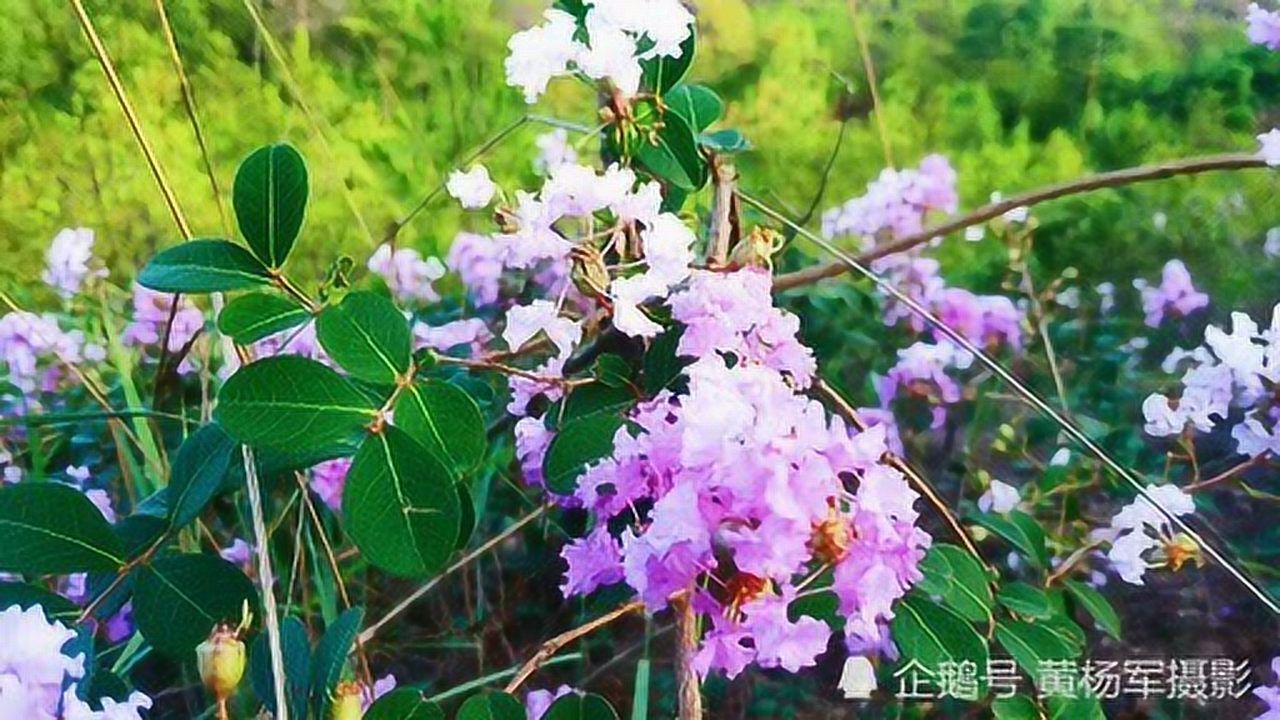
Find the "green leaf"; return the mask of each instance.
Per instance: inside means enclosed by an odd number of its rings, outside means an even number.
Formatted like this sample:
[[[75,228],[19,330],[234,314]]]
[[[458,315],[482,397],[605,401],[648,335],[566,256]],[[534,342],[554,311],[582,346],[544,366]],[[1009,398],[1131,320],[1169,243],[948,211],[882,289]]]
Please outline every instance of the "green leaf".
[[[995,699],[991,705],[995,720],[1040,720],[1041,714],[1035,703],[1031,698],[1019,695],[1010,697]]]
[[[1074,698],[1053,696],[1045,700],[1048,713],[1048,720],[1106,720],[1106,716],[1103,711],[1099,700],[1095,697],[1084,697]]]
[[[60,483],[30,481],[0,488],[0,571],[34,575],[117,570],[125,561],[125,548],[99,509],[79,489]]]
[[[1039,619],[1046,619],[1052,616],[1053,612],[1048,596],[1041,590],[1024,582],[1014,582],[1002,587],[997,597],[999,603],[1013,612],[1023,616]]]
[[[946,604],[966,618],[976,622],[988,620],[993,606],[993,594],[984,569],[968,552],[954,545],[939,544],[932,547],[919,566],[924,575],[918,586],[923,592],[941,597]]]
[[[305,213],[308,195],[308,180],[305,162],[296,149],[284,142],[258,148],[241,163],[234,180],[233,203],[240,230],[253,253],[265,264],[277,269],[283,265],[298,235]]]
[[[445,715],[438,705],[424,700],[420,692],[410,689],[404,689],[391,692],[376,701],[363,716],[363,720],[445,720]]]
[[[1099,592],[1087,584],[1073,580],[1067,580],[1065,584],[1068,591],[1072,596],[1086,611],[1094,620],[1098,628],[1118,640],[1121,635],[1121,621],[1116,611],[1107,599]]]
[[[684,119],[695,134],[702,132],[723,116],[724,103],[717,93],[703,85],[680,85],[663,97],[669,112],[676,112]]]
[[[238,623],[241,619],[244,603],[249,602],[252,613],[256,597],[255,588],[249,579],[234,565],[214,555],[198,554],[185,554],[162,558],[141,567],[138,572],[133,601],[133,616],[139,630],[156,649],[175,660],[194,661],[194,650],[219,622]]]
[[[659,95],[666,93],[683,79],[692,65],[696,54],[697,33],[696,26],[687,39],[680,45],[681,53],[677,58],[660,56],[641,62],[642,72],[642,85]]]
[[[214,414],[215,419],[231,436],[248,445],[294,453],[318,449],[339,443],[362,431],[374,418],[377,411],[367,396],[335,371],[318,362],[295,356],[277,356],[258,361],[241,368],[223,385]]]
[[[317,318],[317,338],[330,357],[354,377],[374,384],[391,385],[408,372],[412,361],[412,340],[410,328],[404,316],[389,299],[372,292],[363,291],[348,294],[339,305],[326,307]]]
[[[227,304],[218,317],[218,327],[220,332],[230,337],[238,344],[248,345],[275,334],[302,325],[310,319],[310,313],[291,299],[269,292],[254,292],[237,297]]]
[[[452,474],[443,464],[399,428],[388,426],[381,432],[366,439],[355,456],[347,478],[343,496],[343,526],[367,560],[388,573],[405,577],[420,577],[441,570],[453,551],[459,533],[461,512]]]
[[[1039,681],[1041,664],[1047,660],[1068,660],[1079,654],[1062,639],[1042,624],[1003,620],[996,623],[995,637],[1020,666],[1035,680]]]
[[[1045,536],[1043,530],[1032,517],[1023,512],[1015,510],[1003,515],[989,514],[979,514],[974,518],[977,523],[1005,539],[1024,555],[1033,567],[1042,568],[1048,564],[1048,556],[1045,544]]]
[[[581,695],[570,693],[556,700],[543,716],[543,720],[618,720],[618,715],[605,698],[593,694]]]
[[[708,174],[707,164],[699,151],[693,130],[684,118],[674,112],[666,112],[661,119],[662,127],[655,132],[651,141],[644,133],[636,142],[635,157],[654,175],[683,190],[697,190],[705,184]],[[656,121],[651,114],[647,119],[651,122]]]
[[[698,136],[699,144],[721,154],[739,153],[749,151],[753,147],[747,138],[737,129],[727,129],[709,133],[704,133]]]
[[[167,489],[170,518],[173,526],[182,527],[196,519],[207,505],[223,487],[232,462],[243,462],[239,444],[216,423],[211,423],[202,427],[186,439],[179,449],[172,465],[170,483]]]
[[[611,386],[597,381],[573,388],[571,393],[563,400],[562,409],[551,417],[553,425],[559,427],[579,418],[606,412],[618,414],[636,402],[635,394],[627,387]]]
[[[616,354],[606,353],[597,358],[592,367],[592,374],[602,385],[618,388],[628,387],[631,382],[632,371],[630,366],[623,358]]]
[[[643,378],[646,395],[657,395],[661,390],[671,388],[676,382],[685,367],[690,364],[689,360],[678,355],[678,349],[682,334],[682,329],[672,328],[653,339],[643,361]]]
[[[984,638],[977,633],[969,622],[953,611],[913,593],[895,605],[895,616],[890,625],[892,637],[906,660],[915,660],[924,668],[934,672],[943,661],[955,662],[972,661],[979,668],[986,668],[988,649]]]
[[[345,611],[330,624],[317,646],[311,664],[311,689],[312,703],[317,712],[317,717],[327,717],[326,712],[334,689],[341,678],[349,654],[362,626],[365,610],[357,605]]]
[[[651,659],[647,656],[637,660],[633,692],[631,720],[649,720],[649,701],[651,678]]]
[[[270,284],[272,280],[267,268],[243,247],[222,239],[194,239],[164,250],[155,255],[140,272],[137,278],[139,284],[154,291],[197,294],[248,289]]]
[[[611,454],[614,446],[613,439],[616,433],[626,422],[620,417],[607,413],[584,416],[568,423],[552,439],[543,462],[543,471],[547,489],[560,494],[569,494],[573,492],[577,481],[588,465],[600,460]]]
[[[526,713],[523,704],[510,694],[496,691],[487,691],[468,698],[461,706],[456,716],[456,720],[526,720]]]
[[[58,620],[68,625],[74,622],[81,613],[81,609],[65,597],[36,586],[17,582],[0,582],[0,609],[17,606],[24,610],[36,605],[42,606],[47,620]]]
[[[446,381],[431,379],[417,382],[404,389],[396,403],[394,412],[395,424],[457,472],[465,472],[477,466],[483,458],[487,446],[486,431],[483,417],[477,404],[465,391]]]
[[[305,718],[311,683],[311,650],[309,638],[305,627],[301,621],[291,616],[281,622],[281,648],[284,667],[286,699],[290,717]],[[251,685],[258,698],[272,714],[276,714],[274,680],[269,647],[269,640],[266,634],[261,632],[251,648],[249,674]]]

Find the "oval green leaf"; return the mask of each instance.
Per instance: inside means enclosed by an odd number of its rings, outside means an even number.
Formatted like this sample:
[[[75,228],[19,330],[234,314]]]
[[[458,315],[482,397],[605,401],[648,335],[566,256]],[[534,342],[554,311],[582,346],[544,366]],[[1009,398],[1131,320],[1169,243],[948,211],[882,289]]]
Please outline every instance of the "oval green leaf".
[[[304,324],[310,317],[310,313],[291,299],[269,292],[256,292],[243,295],[234,299],[223,309],[218,318],[218,329],[239,344],[248,345],[275,334]]]
[[[687,121],[677,113],[666,112],[661,119],[662,126],[651,139],[642,137],[636,141],[635,157],[653,174],[680,189],[690,191],[697,190],[705,184],[708,174],[706,162],[700,154],[694,133]]]
[[[194,661],[194,650],[219,622],[239,623],[245,602],[249,603],[251,612],[255,612],[256,594],[253,584],[236,566],[214,555],[186,554],[162,558],[141,567],[138,572],[133,601],[133,617],[141,633],[158,650],[176,661]]]
[[[273,268],[281,268],[295,242],[304,218],[308,194],[308,180],[305,162],[296,149],[284,142],[258,148],[240,164],[234,181],[233,204],[241,232],[254,254],[264,263]]]
[[[680,47],[681,53],[679,57],[660,56],[641,62],[643,86],[660,95],[664,94],[683,79],[692,65],[696,54],[697,40],[696,24],[694,29]]]
[[[523,704],[510,694],[496,691],[487,691],[467,699],[460,708],[456,716],[457,720],[526,720],[526,713]]]
[[[318,449],[341,443],[358,433],[374,419],[377,411],[368,397],[338,373],[319,362],[295,356],[277,356],[258,361],[241,368],[223,385],[214,414],[215,419],[232,437],[248,445],[294,453]]]
[[[971,621],[980,622],[989,618],[994,601],[992,590],[984,569],[968,552],[954,545],[939,544],[932,547],[919,566],[924,576],[918,585],[920,590],[931,595],[939,596],[947,605]]]
[[[404,316],[389,299],[371,292],[364,291],[348,294],[340,304],[325,308],[317,318],[317,336],[320,343],[334,360],[354,377],[371,383],[387,385],[393,384],[409,370],[412,358],[412,338],[410,328]]]
[[[606,457],[613,452],[615,434],[626,422],[620,417],[608,413],[585,416],[569,422],[558,432],[549,445],[543,464],[544,479],[549,490],[561,494],[571,494],[574,490],[578,479],[589,465]]]
[[[1068,591],[1077,602],[1093,619],[1098,628],[1102,630],[1119,641],[1121,633],[1121,621],[1115,609],[1103,595],[1087,584],[1073,580],[1067,580],[1065,584]]]
[[[361,628],[364,616],[363,607],[355,606],[345,611],[330,624],[317,646],[311,666],[311,689],[312,703],[317,711],[317,717],[325,717],[333,690],[341,678],[348,656]]]
[[[476,467],[482,459],[487,445],[484,419],[477,404],[468,393],[452,384],[441,380],[432,379],[413,383],[402,392],[395,405],[395,424],[457,472],[461,473]]]
[[[895,606],[895,615],[890,625],[892,636],[902,654],[904,660],[914,660],[924,668],[935,672],[942,662],[974,662],[978,668],[986,668],[988,651],[985,639],[975,631],[970,622],[946,607],[914,594],[905,598]]]
[[[48,621],[57,620],[69,625],[74,623],[81,613],[81,608],[64,597],[37,586],[15,582],[0,582],[0,610],[15,606],[25,610],[37,605],[41,606]]]
[[[701,85],[679,85],[663,98],[669,111],[679,114],[688,124],[695,134],[703,132],[723,115],[724,103],[720,96],[711,89]]]
[[[0,571],[34,575],[117,570],[125,561],[125,548],[101,512],[82,492],[71,486],[53,482],[26,482],[0,488]]]
[[[186,439],[180,447],[172,464],[170,484],[167,488],[170,517],[173,526],[182,527],[196,519],[207,505],[222,489],[232,462],[241,462],[240,445],[215,422],[202,427]]]
[[[453,550],[459,534],[461,512],[452,474],[443,464],[401,429],[389,426],[363,442],[352,463],[343,494],[343,526],[365,558],[386,572],[403,577],[421,577],[442,569]]]
[[[306,628],[301,621],[294,617],[287,617],[280,623],[281,647],[284,664],[286,699],[290,717],[306,718],[311,678],[311,647]],[[261,632],[254,642],[250,653],[249,678],[253,689],[258,698],[271,713],[276,713],[274,679],[267,634]]]
[[[1067,660],[1077,656],[1078,651],[1049,629],[1041,624],[1018,621],[998,621],[995,630],[995,637],[1015,661],[1038,683],[1042,662],[1055,660]]]
[[[426,701],[418,691],[410,689],[400,689],[387,694],[375,702],[364,715],[363,720],[445,720],[445,715],[437,704]]]
[[[1054,614],[1048,597],[1043,591],[1024,582],[1014,582],[1002,587],[997,597],[997,601],[1002,605],[1018,615],[1036,619],[1047,619]]]
[[[1003,516],[989,513],[976,515],[975,519],[977,523],[1000,536],[1013,545],[1028,561],[1033,567],[1044,568],[1048,561],[1044,531],[1032,517],[1023,512],[1015,510],[1008,513]]]
[[[556,700],[543,716],[543,720],[618,720],[618,715],[605,698],[593,694],[581,695],[570,693]]]
[[[157,292],[187,293],[196,294],[248,289],[270,284],[272,280],[267,268],[243,247],[222,239],[194,239],[162,251],[153,257],[137,276],[137,283]]]

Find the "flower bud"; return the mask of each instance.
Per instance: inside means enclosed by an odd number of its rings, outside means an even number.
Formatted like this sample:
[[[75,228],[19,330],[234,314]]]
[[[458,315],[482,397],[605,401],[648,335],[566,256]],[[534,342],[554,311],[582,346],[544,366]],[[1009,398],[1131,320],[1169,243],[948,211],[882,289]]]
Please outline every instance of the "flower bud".
[[[596,248],[584,245],[576,247],[571,251],[570,256],[573,261],[571,277],[577,289],[585,295],[596,298],[607,297],[607,289],[610,282],[610,276],[603,257]]]
[[[364,713],[363,706],[364,690],[362,685],[357,682],[349,682],[343,681],[336,686],[330,707],[330,720],[360,720]]]
[[[779,233],[771,229],[763,227],[756,227],[732,249],[730,260],[730,265],[737,267],[751,267],[773,269],[772,257],[780,251],[785,243],[785,238]]]
[[[223,702],[233,694],[243,675],[246,661],[246,651],[237,629],[225,623],[219,623],[208,638],[196,648],[199,673],[204,684],[219,702]]]

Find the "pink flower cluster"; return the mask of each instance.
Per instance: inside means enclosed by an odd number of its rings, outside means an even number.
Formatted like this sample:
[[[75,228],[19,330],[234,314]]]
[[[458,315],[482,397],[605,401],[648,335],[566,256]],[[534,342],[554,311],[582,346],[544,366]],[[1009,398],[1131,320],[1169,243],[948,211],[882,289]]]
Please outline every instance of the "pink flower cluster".
[[[25,610],[15,605],[0,612],[0,717],[33,720],[141,720],[141,711],[151,707],[151,699],[137,691],[121,704],[106,697],[102,700],[103,710],[95,711],[77,697],[75,681],[85,677],[84,655],[68,656],[63,653],[63,648],[77,633],[59,622],[47,620],[43,608],[37,604]]]
[[[1159,327],[1166,317],[1185,317],[1198,310],[1208,306],[1209,296],[1195,288],[1189,271],[1181,260],[1174,259],[1167,262],[1162,271],[1161,283],[1154,287],[1141,278],[1133,280],[1134,287],[1140,290],[1146,325],[1150,327]]]
[[[940,272],[940,265],[936,259],[917,256],[899,259],[888,259],[878,265],[880,271],[886,274],[896,286],[974,344],[988,348],[1006,346],[1017,352],[1022,348],[1022,322],[1024,314],[1008,297],[1001,295],[979,295],[962,288],[948,287]],[[885,324],[891,326],[903,323],[911,330],[918,333],[928,330],[940,341],[937,333],[927,326],[924,320],[906,305],[890,297],[885,299]]]
[[[1241,421],[1230,429],[1239,454],[1256,457],[1266,453],[1280,456],[1280,405],[1273,390],[1280,382],[1280,303],[1273,310],[1270,328],[1262,329],[1247,313],[1233,313],[1230,331],[1216,326],[1206,328],[1204,345],[1191,351],[1177,350],[1164,364],[1171,371],[1189,360],[1189,367],[1181,378],[1182,390],[1177,399],[1158,393],[1150,395],[1142,405],[1147,434],[1160,437],[1180,435],[1189,424],[1201,432],[1209,432],[1217,426],[1227,424],[1234,407],[1244,410]]]
[[[122,339],[126,346],[149,348],[158,348],[163,339],[166,325],[170,316],[174,295],[153,291],[135,283],[133,290],[133,319],[124,332]],[[180,351],[204,328],[204,314],[184,295],[180,301],[169,332],[168,351],[172,353]],[[189,354],[177,368],[180,373],[191,373],[196,367]]]
[[[962,389],[960,384],[947,373],[950,369],[964,370],[971,366],[974,358],[970,353],[948,342],[944,341],[935,344],[918,342],[898,352],[898,362],[882,377],[877,379],[876,384],[882,408],[889,412],[894,401],[905,394],[923,398],[928,402],[931,415],[931,428],[936,429],[941,428],[946,416],[946,407],[958,403],[962,398]]]
[[[825,212],[822,218],[823,234],[827,237],[850,236],[861,237],[868,246],[885,237],[901,237],[923,231],[927,214],[933,211],[953,212],[957,209],[956,173],[944,156],[935,154],[924,158],[917,169],[898,170],[891,168],[884,169],[878,178],[867,185],[866,193]]]
[[[601,586],[625,581],[654,613],[664,608],[675,594],[686,592],[697,610],[711,617],[696,663],[704,674],[716,669],[735,676],[749,664],[794,670],[813,665],[829,643],[830,628],[814,618],[788,619],[787,608],[822,567],[834,566],[834,584],[852,646],[863,649],[883,647],[893,604],[920,576],[917,566],[931,539],[916,526],[915,495],[899,472],[880,462],[888,449],[884,426],[856,434],[795,388],[812,377],[812,362],[782,312],[761,313],[759,306],[771,294],[741,292],[760,283],[749,269],[720,279],[694,276],[688,297],[672,296],[673,310],[690,320],[680,349],[699,358],[685,370],[688,394],[663,393],[636,408],[614,439],[614,454],[583,474],[573,498],[595,516],[595,528],[562,551],[568,567],[562,587],[566,595],[588,594]],[[754,322],[740,322],[729,313],[739,308]],[[729,330],[701,321],[718,316]]]
[[[418,251],[410,248],[394,248],[389,243],[378,247],[367,263],[368,269],[382,277],[395,298],[404,303],[425,303],[434,302],[441,299],[431,284],[445,275],[445,268],[437,258],[431,257],[424,259]]]
[[[6,368],[8,381],[24,393],[29,394],[39,391],[53,391],[69,374],[65,367],[87,360],[100,360],[103,356],[102,347],[86,344],[84,334],[77,330],[63,331],[53,314],[38,315],[23,311],[16,311],[0,316],[0,360]]]

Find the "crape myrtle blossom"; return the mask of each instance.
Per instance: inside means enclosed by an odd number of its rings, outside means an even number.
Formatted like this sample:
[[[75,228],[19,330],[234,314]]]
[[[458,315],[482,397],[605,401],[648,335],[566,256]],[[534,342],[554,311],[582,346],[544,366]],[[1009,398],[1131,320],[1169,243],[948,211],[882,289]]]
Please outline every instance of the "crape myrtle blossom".
[[[533,163],[535,172],[541,175],[546,175],[553,169],[565,164],[578,164],[578,155],[576,149],[569,143],[567,130],[563,128],[558,128],[550,132],[541,135],[534,141],[539,153]]]
[[[825,212],[822,217],[823,235],[830,239],[841,236],[861,237],[868,248],[884,234],[893,237],[902,237],[923,231],[928,213],[938,211],[952,214],[959,204],[955,187],[956,173],[944,156],[934,154],[923,158],[918,168],[901,170],[886,167],[877,179],[867,184],[866,193]]]
[[[24,311],[14,311],[0,317],[0,361],[6,370],[8,382],[27,395],[40,391],[54,391],[62,380],[70,376],[66,367],[87,360],[101,360],[104,354],[100,346],[87,344],[83,333],[78,330],[63,331],[59,325],[56,316],[49,314],[40,315]]]
[[[1107,556],[1117,574],[1128,583],[1142,585],[1146,570],[1167,567],[1177,571],[1185,561],[1197,559],[1196,546],[1188,538],[1175,534],[1168,518],[1142,495],[1114,515],[1109,527],[1093,531],[1094,539],[1111,544]],[[1160,506],[1174,516],[1186,516],[1196,512],[1193,498],[1175,485],[1148,486],[1147,491]]]
[[[104,269],[93,270],[90,265],[93,258],[94,232],[86,228],[65,228],[54,237],[46,253],[46,267],[42,275],[42,280],[67,300],[79,292],[88,277],[105,277],[108,272]]]
[[[824,564],[835,565],[833,589],[838,597],[852,643],[861,647],[880,646],[894,603],[921,576],[917,566],[931,539],[916,526],[915,495],[899,472],[880,462],[888,450],[885,425],[858,434],[798,390],[812,381],[813,356],[797,341],[794,317],[771,306],[767,273],[749,269],[727,274],[698,271],[669,299],[674,318],[686,327],[677,353],[696,360],[683,370],[688,393],[664,392],[638,405],[614,438],[613,455],[584,472],[572,497],[595,517],[594,527],[562,551],[568,569],[561,587],[567,596],[587,594],[600,587],[623,582],[638,594],[652,613],[664,609],[674,595],[685,592],[696,610],[710,617],[694,664],[704,675],[716,670],[734,676],[751,663],[794,671],[813,665],[828,646],[831,629],[814,618],[789,619],[786,608],[798,595],[800,582]],[[517,434],[531,454],[539,445],[541,429],[530,423]]]
[[[1259,155],[1268,166],[1275,167],[1280,166],[1280,128],[1273,128],[1272,130],[1257,136],[1260,146]]]
[[[977,505],[984,512],[993,512],[999,514],[1007,513],[1015,509],[1020,501],[1020,495],[1017,488],[998,480],[992,480],[990,486],[979,498]]]
[[[882,409],[888,411],[896,399],[905,394],[925,398],[930,401],[931,427],[936,429],[942,426],[946,416],[945,406],[954,405],[962,399],[962,389],[959,383],[947,373],[952,369],[965,370],[971,366],[974,359],[972,354],[946,341],[933,344],[920,341],[898,352],[898,361],[883,377],[875,378]]]
[[[85,676],[85,657],[82,653],[72,656],[63,653],[64,646],[76,636],[76,632],[59,622],[48,620],[41,605],[34,605],[25,610],[15,605],[0,612],[0,717],[30,720],[139,720],[143,709],[151,708],[151,699],[136,691],[123,702],[118,703],[109,699],[102,700],[103,709],[97,712],[77,697],[75,682]]]
[[[1184,363],[1189,366],[1181,378],[1181,391],[1177,398],[1157,393],[1146,398],[1142,408],[1146,423],[1144,429],[1150,436],[1163,437],[1180,435],[1190,425],[1202,433],[1231,423],[1231,435],[1240,454],[1255,457],[1265,454],[1280,455],[1280,407],[1272,391],[1280,381],[1280,307],[1279,303],[1273,310],[1270,327],[1264,330],[1245,313],[1233,313],[1230,331],[1213,325],[1206,328],[1204,345],[1192,350],[1176,349],[1161,367],[1171,373]]]
[[[553,78],[579,72],[593,80],[606,80],[627,98],[639,92],[642,75],[641,61],[659,57],[680,58],[684,52],[681,46],[691,34],[694,17],[679,0],[585,0],[586,12],[581,27],[572,13],[550,8],[544,14],[544,23],[513,35],[508,42],[509,55],[504,64],[508,85],[521,88],[528,103],[535,103]]]
[[[1250,42],[1266,47],[1271,50],[1280,50],[1280,11],[1263,9],[1256,1],[1248,6],[1246,19],[1247,23],[1246,33]]]
[[[478,307],[493,305],[498,301],[501,286],[500,282],[505,269],[502,246],[490,237],[461,231],[454,239],[445,261],[448,269],[457,274],[464,285],[472,302]]]
[[[465,172],[458,170],[453,171],[447,179],[446,188],[449,194],[459,201],[464,209],[480,209],[489,205],[497,191],[497,187],[491,179],[487,168],[482,165],[478,165]]]
[[[1191,276],[1184,263],[1180,260],[1175,259],[1167,262],[1162,271],[1161,284],[1154,287],[1141,278],[1133,280],[1133,286],[1140,290],[1146,325],[1150,327],[1158,327],[1166,317],[1186,317],[1195,311],[1208,306],[1209,296],[1195,288]]]
[[[174,295],[153,291],[135,283],[133,289],[133,319],[123,332],[122,341],[126,346],[157,349],[162,342],[173,305]],[[173,322],[169,330],[167,351],[176,354],[193,341],[204,328],[204,315],[186,296],[182,296],[173,315]],[[192,354],[188,353],[176,370],[181,374],[195,372],[197,367]]]
[[[466,347],[469,355],[477,355],[485,343],[492,339],[492,334],[484,321],[477,318],[465,318],[435,326],[420,322],[413,325],[413,332],[415,349],[428,348],[442,353],[461,347]]]
[[[444,265],[435,257],[424,258],[418,251],[410,248],[397,248],[388,243],[378,247],[367,263],[368,270],[381,276],[396,299],[404,303],[430,303],[440,299],[431,283],[445,276],[446,271]]]
[[[1272,660],[1270,669],[1273,676],[1272,685],[1253,688],[1253,694],[1267,706],[1267,710],[1261,715],[1257,716],[1254,720],[1280,720],[1280,656]]]

